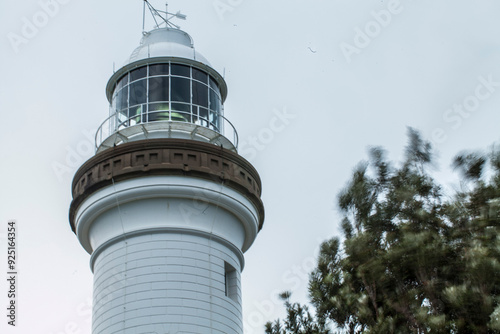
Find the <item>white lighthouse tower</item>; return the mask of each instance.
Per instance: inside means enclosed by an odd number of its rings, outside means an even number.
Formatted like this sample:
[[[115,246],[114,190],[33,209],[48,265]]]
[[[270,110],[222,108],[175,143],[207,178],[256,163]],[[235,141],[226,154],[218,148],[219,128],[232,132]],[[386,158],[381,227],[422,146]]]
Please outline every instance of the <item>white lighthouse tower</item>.
[[[70,209],[70,224],[80,243],[91,256],[90,263],[94,276],[92,333],[96,334],[243,333],[240,275],[244,265],[243,253],[251,246],[263,224],[264,210],[260,197],[261,183],[258,173],[249,162],[237,154],[237,132],[222,111],[228,88],[224,79],[194,47],[191,36],[171,25],[167,13],[150,9],[167,25],[145,33],[139,45],[132,53],[126,63],[110,77],[106,90],[111,107],[109,116],[98,129],[96,137],[96,154],[77,171],[72,184],[73,199]]]

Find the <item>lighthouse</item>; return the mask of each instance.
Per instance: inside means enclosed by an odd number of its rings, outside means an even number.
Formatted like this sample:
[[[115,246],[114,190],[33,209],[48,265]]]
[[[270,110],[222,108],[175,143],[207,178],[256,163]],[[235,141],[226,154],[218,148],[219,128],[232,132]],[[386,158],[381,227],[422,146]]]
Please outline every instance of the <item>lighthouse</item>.
[[[94,275],[93,288],[92,334],[119,334],[210,333],[243,334],[241,283],[241,275],[244,265],[244,252],[250,248],[263,225],[264,209],[261,199],[261,181],[255,168],[238,153],[238,135],[232,123],[224,115],[224,102],[228,92],[225,80],[195,48],[191,37],[171,22],[172,17],[183,18],[182,14],[156,10],[144,1],[156,19],[164,22],[144,33],[139,45],[130,55],[124,65],[113,73],[105,87],[111,110],[96,132],[96,154],[83,164],[74,176],[69,217],[71,227],[83,248],[90,254],[90,267]]]

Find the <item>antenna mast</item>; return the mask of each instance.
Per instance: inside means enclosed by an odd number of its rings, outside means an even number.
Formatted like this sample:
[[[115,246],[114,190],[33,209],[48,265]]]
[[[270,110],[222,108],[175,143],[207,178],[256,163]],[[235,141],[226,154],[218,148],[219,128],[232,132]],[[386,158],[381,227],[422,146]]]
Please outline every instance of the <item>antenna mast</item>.
[[[150,12],[155,23],[155,29],[161,28],[160,27],[165,24],[166,27],[175,28],[179,29],[181,27],[171,22],[174,17],[183,20],[185,20],[187,16],[183,14],[179,11],[176,13],[172,13],[168,12],[168,2],[165,6],[166,11],[157,10],[150,4],[148,0],[144,0],[143,11],[143,32],[145,32],[146,10],[146,5]]]

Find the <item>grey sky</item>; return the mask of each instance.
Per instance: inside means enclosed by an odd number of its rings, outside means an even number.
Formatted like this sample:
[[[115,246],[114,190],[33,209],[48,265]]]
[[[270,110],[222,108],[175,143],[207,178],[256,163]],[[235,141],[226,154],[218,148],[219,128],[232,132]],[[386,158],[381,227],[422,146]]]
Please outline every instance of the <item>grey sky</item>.
[[[493,0],[403,1],[352,1],[170,0],[170,11],[181,10],[189,19],[177,23],[193,37],[196,47],[226,79],[229,91],[224,114],[237,128],[240,139],[240,153],[252,162],[261,175],[266,216],[264,227],[253,246],[247,253],[242,285],[246,334],[263,332],[261,325],[281,314],[281,305],[275,304],[277,292],[295,288],[294,298],[305,301],[308,273],[319,241],[339,234],[339,216],[336,210],[336,196],[348,179],[353,167],[365,157],[367,146],[380,145],[389,149],[391,158],[398,159],[406,140],[406,126],[415,127],[433,142],[440,157],[438,176],[446,183],[452,182],[448,167],[452,156],[462,149],[486,148],[498,140],[500,120],[499,20],[500,2]],[[19,327],[14,330],[0,321],[0,332],[7,333],[90,333],[87,299],[91,297],[92,283],[88,254],[84,252],[69,227],[70,182],[78,166],[91,156],[89,138],[108,114],[105,86],[113,71],[113,62],[117,69],[140,42],[142,26],[142,1],[58,0],[58,7],[47,7],[48,0],[1,0],[0,5],[0,111],[3,119],[0,179],[0,263],[5,263],[7,219],[17,219],[20,229]],[[4,295],[7,282],[0,282],[0,294]],[[152,4],[162,8],[164,1],[152,0]],[[35,30],[25,27],[35,23],[39,25]]]

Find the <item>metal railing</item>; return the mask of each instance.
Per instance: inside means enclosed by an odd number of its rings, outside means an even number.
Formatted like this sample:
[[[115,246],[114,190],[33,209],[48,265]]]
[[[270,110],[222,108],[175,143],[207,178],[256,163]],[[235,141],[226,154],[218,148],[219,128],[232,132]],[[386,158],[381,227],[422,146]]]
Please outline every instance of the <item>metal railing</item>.
[[[200,106],[193,105],[197,112],[190,112],[179,110],[157,110],[146,112],[147,104],[135,106],[136,113],[131,116],[126,117],[122,112],[115,112],[103,121],[97,130],[95,138],[95,148],[97,152],[102,144],[109,138],[113,136],[120,138],[120,142],[125,142],[138,133],[144,133],[146,130],[159,131],[169,130],[169,136],[172,129],[179,132],[189,133],[192,139],[198,136],[203,138],[207,141],[216,143],[217,138],[222,137],[232,144],[236,151],[238,146],[238,135],[236,130],[232,123],[221,114],[211,110],[204,116],[200,116]]]

